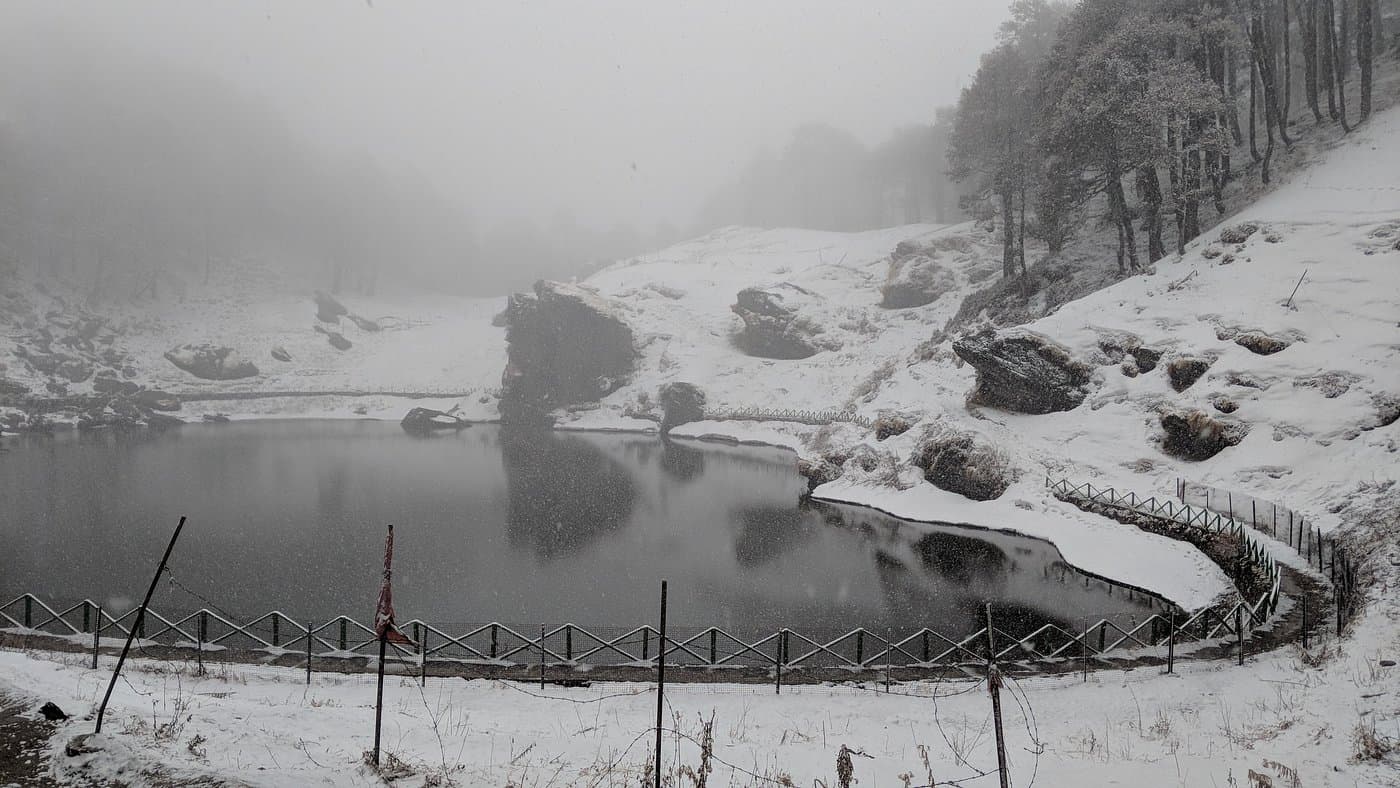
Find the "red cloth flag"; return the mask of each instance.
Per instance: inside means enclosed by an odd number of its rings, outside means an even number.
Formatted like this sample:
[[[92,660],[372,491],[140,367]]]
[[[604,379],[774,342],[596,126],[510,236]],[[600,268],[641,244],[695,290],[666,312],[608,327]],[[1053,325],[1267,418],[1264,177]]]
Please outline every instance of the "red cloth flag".
[[[393,607],[391,586],[393,543],[393,526],[389,524],[385,548],[383,577],[375,617],[375,629],[376,637],[385,639],[389,642],[412,645],[412,641],[397,629]]]

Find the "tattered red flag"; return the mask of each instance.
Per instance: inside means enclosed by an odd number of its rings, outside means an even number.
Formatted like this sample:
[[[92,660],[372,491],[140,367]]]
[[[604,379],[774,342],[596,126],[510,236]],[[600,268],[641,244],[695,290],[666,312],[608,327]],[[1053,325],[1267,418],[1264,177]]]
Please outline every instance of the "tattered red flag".
[[[375,629],[376,637],[395,643],[411,645],[413,641],[396,628],[391,586],[393,546],[393,526],[389,525],[386,540],[383,575],[375,617]]]

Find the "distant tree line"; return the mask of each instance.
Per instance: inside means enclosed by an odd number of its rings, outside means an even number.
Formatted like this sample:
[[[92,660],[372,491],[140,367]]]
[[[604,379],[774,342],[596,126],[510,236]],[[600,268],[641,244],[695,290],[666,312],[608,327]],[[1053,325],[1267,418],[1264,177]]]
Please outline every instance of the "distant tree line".
[[[946,223],[960,219],[959,192],[947,174],[945,160],[953,114],[950,109],[938,112],[932,124],[911,126],[896,131],[880,144],[869,149],[849,133],[827,125],[811,124],[798,127],[781,153],[765,151],[756,156],[737,179],[712,194],[701,209],[701,223],[706,229],[733,224],[766,227],[794,227],[838,231],[852,231],[919,222]]]
[[[1074,4],[1052,0],[1019,0],[958,104],[948,146],[949,169],[1001,219],[1004,276],[1025,273],[1025,237],[1041,239],[1054,253],[1063,247],[1089,204],[1102,207],[1117,233],[1118,269],[1130,273],[1166,255],[1169,236],[1178,252],[1202,231],[1201,204],[1208,201],[1217,216],[1225,212],[1224,189],[1242,170],[1237,160],[1247,154],[1264,184],[1269,182],[1276,145],[1294,145],[1294,94],[1304,97],[1315,124],[1337,123],[1347,132],[1371,114],[1375,57],[1386,48],[1380,0],[1082,0]],[[1349,90],[1356,97],[1355,109],[1348,110]]]

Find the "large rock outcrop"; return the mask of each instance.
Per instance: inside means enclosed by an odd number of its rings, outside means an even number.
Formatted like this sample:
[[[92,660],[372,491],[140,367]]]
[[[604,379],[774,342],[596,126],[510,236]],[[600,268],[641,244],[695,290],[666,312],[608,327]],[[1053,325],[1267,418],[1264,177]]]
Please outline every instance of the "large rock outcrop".
[[[1092,379],[1092,367],[1075,359],[1067,348],[1044,336],[1025,330],[998,332],[989,330],[957,339],[953,344],[954,353],[977,369],[977,384],[971,398],[974,403],[1030,414],[1039,414],[1070,410],[1081,404],[1089,392]]]
[[[1000,497],[1015,479],[1006,454],[976,433],[941,429],[935,429],[922,436],[913,463],[923,470],[925,479],[939,488],[978,501],[993,500]]]
[[[238,356],[231,348],[206,343],[181,345],[165,353],[164,357],[173,364],[184,371],[199,378],[210,380],[230,380],[251,377],[259,374],[258,368],[251,362]]]
[[[548,423],[550,411],[573,404],[594,402],[620,387],[632,372],[638,355],[633,343],[633,332],[621,315],[620,306],[585,286],[540,280],[531,294],[513,294],[508,302],[508,363],[502,378],[501,416],[504,423]]]
[[[683,382],[672,382],[661,387],[658,398],[663,409],[663,417],[660,428],[662,433],[668,433],[674,426],[703,420],[705,416],[706,395],[697,385]]]
[[[1162,414],[1160,421],[1164,431],[1162,450],[1169,454],[1187,460],[1198,461],[1211,458],[1227,447],[1238,444],[1248,433],[1248,425],[1237,422],[1226,422],[1215,418],[1202,410],[1171,411]]]
[[[789,360],[807,358],[824,349],[834,349],[832,341],[822,336],[826,330],[812,312],[818,311],[820,296],[795,284],[785,282],[773,286],[745,288],[738,293],[732,311],[742,319],[744,327],[736,338],[736,343],[748,355],[766,358]]]

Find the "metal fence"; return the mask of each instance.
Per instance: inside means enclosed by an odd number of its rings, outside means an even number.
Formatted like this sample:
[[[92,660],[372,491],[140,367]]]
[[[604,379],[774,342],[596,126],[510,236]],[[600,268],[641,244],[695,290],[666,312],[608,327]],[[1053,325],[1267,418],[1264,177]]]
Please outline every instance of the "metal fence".
[[[1252,528],[1292,547],[1309,566],[1328,579],[1334,590],[1334,604],[1339,632],[1359,609],[1359,586],[1355,563],[1345,546],[1336,538],[1323,532],[1302,514],[1273,502],[1232,491],[1183,480],[1177,482],[1177,495],[1182,502],[1199,501],[1207,511],[1222,512],[1235,521],[1249,524]]]
[[[1149,497],[1143,498],[1133,492],[1121,493],[1111,487],[1094,487],[1091,483],[1075,484],[1065,479],[1056,481],[1046,477],[1046,488],[1062,499],[1099,504],[1132,512],[1178,525],[1202,529],[1207,532],[1225,534],[1240,540],[1242,557],[1269,579],[1268,590],[1252,603],[1246,598],[1224,612],[1224,616],[1238,618],[1246,614],[1253,626],[1263,625],[1276,610],[1280,599],[1281,570],[1269,550],[1252,537],[1244,525],[1225,515],[1185,504],[1170,498]]]
[[[708,410],[705,414],[706,420],[773,421],[786,422],[822,426],[839,422],[852,423],[867,429],[874,429],[874,420],[853,410],[830,409],[820,410],[774,409],[754,407]]]
[[[1134,651],[1200,640],[1243,638],[1264,616],[1262,601],[1258,607],[1238,606],[1250,615],[1233,617],[1208,609],[1188,617],[1173,607],[1140,620],[1091,619],[1081,631],[1049,623],[1028,631],[1015,632],[997,624],[993,607],[991,646],[985,626],[967,634],[949,635],[926,628],[899,634],[856,627],[830,638],[786,628],[747,638],[721,627],[670,628],[664,648],[669,667],[711,669],[736,668],[762,669],[829,668],[859,671],[886,668],[955,668],[984,666],[991,648],[998,661],[1029,664],[1106,657],[1131,658]],[[398,659],[425,663],[509,667],[536,665],[640,667],[654,666],[662,643],[658,630],[648,625],[622,630],[564,624],[535,632],[497,622],[455,630],[414,619],[401,627],[415,641],[412,649],[394,648]],[[208,608],[172,615],[149,609],[136,643],[146,650],[156,647],[196,650],[202,660],[231,649],[319,659],[367,657],[379,646],[372,627],[344,615],[320,622],[302,622],[275,610],[245,622]],[[103,638],[126,638],[135,619],[135,610],[113,616],[89,599],[65,606],[52,605],[33,594],[23,594],[0,606],[0,627],[16,635],[56,635],[96,652]]]

